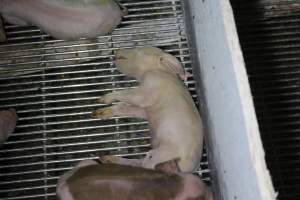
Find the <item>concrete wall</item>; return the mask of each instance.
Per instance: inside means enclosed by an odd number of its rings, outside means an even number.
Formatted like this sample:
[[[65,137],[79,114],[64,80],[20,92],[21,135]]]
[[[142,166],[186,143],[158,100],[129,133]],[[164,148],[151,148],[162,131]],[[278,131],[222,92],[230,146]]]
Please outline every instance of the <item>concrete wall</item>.
[[[184,0],[187,6],[186,13],[190,18],[187,24],[191,23],[187,28],[195,33],[189,37],[191,44],[195,45],[193,51],[194,59],[195,69],[199,76],[200,80],[200,92],[203,96],[204,110],[206,117],[208,136],[208,145],[213,177],[213,183],[219,194],[215,199],[236,200],[272,200],[276,198],[270,176],[265,163],[264,154],[253,103],[243,57],[239,43],[231,6],[228,0]]]

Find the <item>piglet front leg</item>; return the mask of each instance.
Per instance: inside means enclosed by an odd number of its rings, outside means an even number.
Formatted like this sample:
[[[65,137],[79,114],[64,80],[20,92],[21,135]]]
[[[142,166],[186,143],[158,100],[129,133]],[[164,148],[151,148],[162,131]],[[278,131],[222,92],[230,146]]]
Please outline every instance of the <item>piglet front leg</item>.
[[[133,117],[142,119],[146,119],[147,117],[145,109],[135,106],[125,103],[120,103],[120,104],[109,107],[98,109],[91,114],[91,117],[94,118],[106,119],[110,118],[114,116],[122,116]]]
[[[149,100],[144,96],[146,96],[141,88],[135,88],[137,89],[122,90],[115,92],[107,94],[104,96],[98,99],[99,104],[100,103],[110,104],[113,102],[118,101],[125,102],[111,107],[99,109],[92,113],[92,118],[96,118],[107,119],[113,116],[122,116],[135,117],[145,119],[147,118],[146,112],[144,108],[149,104]]]
[[[99,159],[103,164],[116,164],[128,166],[142,167],[143,165],[143,160],[139,159],[128,159],[120,157],[119,157],[112,155],[107,155],[103,156],[100,156]]]
[[[123,102],[140,107],[144,108],[149,104],[149,100],[145,97],[147,96],[142,88],[136,88],[134,89],[122,90],[115,92],[107,94],[103,97],[98,100],[99,103],[111,104],[112,102],[119,101]]]

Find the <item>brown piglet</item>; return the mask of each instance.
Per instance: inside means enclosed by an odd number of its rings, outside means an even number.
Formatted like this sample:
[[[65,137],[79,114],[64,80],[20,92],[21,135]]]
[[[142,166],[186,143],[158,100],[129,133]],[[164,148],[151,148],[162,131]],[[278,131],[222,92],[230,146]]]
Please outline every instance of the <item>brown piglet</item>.
[[[157,171],[143,168],[116,164],[102,164],[92,160],[86,160],[81,162],[70,171],[66,172],[59,180],[57,188],[57,198],[60,200],[212,200],[212,194],[208,187],[204,184],[200,178],[195,175],[186,173],[181,173],[177,171],[177,166],[175,160],[165,162],[156,166]]]

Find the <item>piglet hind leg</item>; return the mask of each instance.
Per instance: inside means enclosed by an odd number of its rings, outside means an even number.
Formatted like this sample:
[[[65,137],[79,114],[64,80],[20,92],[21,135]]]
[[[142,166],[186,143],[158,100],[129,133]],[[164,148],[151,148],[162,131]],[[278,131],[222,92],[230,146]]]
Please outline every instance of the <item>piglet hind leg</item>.
[[[98,164],[95,160],[84,160],[80,161],[78,164],[77,163],[75,167],[76,169],[81,168],[86,166]]]
[[[107,119],[114,116],[124,116],[137,118],[146,119],[147,117],[145,109],[135,106],[125,103],[120,103],[120,104],[105,108],[99,109],[93,112],[91,116],[94,118]]]
[[[128,159],[120,157],[119,157],[112,155],[107,155],[105,156],[100,156],[99,159],[102,163],[106,164],[110,163],[124,165],[131,166],[142,167],[143,160],[139,159]]]
[[[126,116],[130,117],[143,119],[147,119],[146,109],[136,106],[125,103],[121,103],[117,105],[112,107],[113,115],[116,116]]]
[[[155,169],[159,164],[174,160],[179,161],[180,161],[180,157],[177,156],[179,155],[175,155],[173,151],[167,147],[165,147],[161,146],[161,147],[156,148],[149,151],[146,156],[143,160],[143,164],[142,165],[144,168]],[[179,166],[179,171],[181,171],[181,170]]]

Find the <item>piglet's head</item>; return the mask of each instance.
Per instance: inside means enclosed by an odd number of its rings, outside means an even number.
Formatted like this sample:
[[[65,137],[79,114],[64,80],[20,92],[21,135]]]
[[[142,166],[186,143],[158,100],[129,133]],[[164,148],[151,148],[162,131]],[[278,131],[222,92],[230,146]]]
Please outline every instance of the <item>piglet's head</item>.
[[[181,79],[186,80],[187,76],[181,64],[177,59],[177,58],[170,54],[164,52],[160,49],[153,47],[142,47],[144,48],[125,49],[117,50],[116,55],[116,59],[115,63],[118,70],[125,74],[132,76],[138,79],[143,76],[145,72],[153,70],[160,70],[174,74],[177,74]]]

